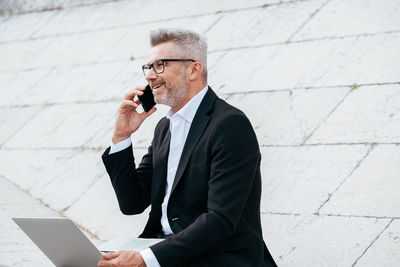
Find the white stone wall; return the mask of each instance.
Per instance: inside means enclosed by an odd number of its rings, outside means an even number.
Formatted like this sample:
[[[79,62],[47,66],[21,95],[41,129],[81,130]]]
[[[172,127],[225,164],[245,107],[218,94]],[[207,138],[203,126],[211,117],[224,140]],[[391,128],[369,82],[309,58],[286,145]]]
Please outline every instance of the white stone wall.
[[[39,12],[59,10],[70,7],[76,7],[93,4],[96,4],[114,1],[112,0],[0,0],[0,16],[10,16],[19,14],[23,14],[35,12]]]
[[[0,266],[51,266],[50,262],[11,221],[12,216],[66,216],[74,220],[96,244],[117,237],[139,235],[147,218],[147,213],[137,216],[122,216],[100,157],[110,141],[115,111],[124,92],[137,85],[146,83],[139,67],[146,61],[149,50],[148,31],[160,27],[184,27],[200,32],[207,37],[209,45],[209,84],[220,96],[246,113],[254,126],[262,151],[263,192],[261,209],[264,239],[279,266],[400,266],[400,258],[400,126],[400,0],[327,0],[181,1],[177,0],[95,1],[6,1],[1,2],[0,31]],[[146,151],[155,125],[169,108],[161,106],[133,137],[137,161]]]

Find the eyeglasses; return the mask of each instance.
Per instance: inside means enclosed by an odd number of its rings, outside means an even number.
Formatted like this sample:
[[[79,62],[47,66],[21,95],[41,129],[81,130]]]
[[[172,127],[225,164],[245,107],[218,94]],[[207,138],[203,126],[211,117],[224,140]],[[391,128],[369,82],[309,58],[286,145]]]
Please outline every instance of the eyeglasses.
[[[155,60],[152,64],[148,64],[142,65],[142,68],[144,76],[146,77],[150,70],[153,69],[153,70],[156,74],[160,74],[164,72],[165,68],[165,62],[182,61],[188,61],[195,62],[195,60],[191,59],[157,59],[159,60]]]

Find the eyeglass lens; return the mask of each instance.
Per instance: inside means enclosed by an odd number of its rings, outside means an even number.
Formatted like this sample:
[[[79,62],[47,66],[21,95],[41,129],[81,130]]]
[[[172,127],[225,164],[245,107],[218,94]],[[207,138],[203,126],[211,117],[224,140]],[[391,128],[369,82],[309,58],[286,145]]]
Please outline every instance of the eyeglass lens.
[[[153,63],[153,67],[154,71],[155,72],[159,74],[163,72],[164,70],[164,62],[161,60],[157,60]]]
[[[155,73],[160,74],[164,71],[164,62],[161,60],[156,60],[151,64],[147,64],[143,66],[144,75],[147,76],[152,67]]]

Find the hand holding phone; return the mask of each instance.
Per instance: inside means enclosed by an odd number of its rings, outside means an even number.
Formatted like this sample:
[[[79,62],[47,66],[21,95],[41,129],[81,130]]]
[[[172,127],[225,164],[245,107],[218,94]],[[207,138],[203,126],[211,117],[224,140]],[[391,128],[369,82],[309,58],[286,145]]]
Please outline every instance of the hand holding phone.
[[[139,87],[131,90],[126,94],[118,110],[114,127],[114,132],[112,138],[112,142],[115,144],[131,136],[141,125],[144,120],[149,116],[156,111],[156,108],[153,108],[155,104],[154,97],[151,90],[150,86],[146,86],[145,90],[143,90]],[[143,107],[145,112],[138,113],[136,109],[140,103]],[[134,100],[135,96],[138,96],[138,100]],[[138,91],[141,91],[144,93],[140,95]]]
[[[144,91],[143,95],[138,95],[138,98],[145,112],[147,112],[151,110],[153,106],[155,106],[154,96],[151,89],[149,85],[147,85]]]

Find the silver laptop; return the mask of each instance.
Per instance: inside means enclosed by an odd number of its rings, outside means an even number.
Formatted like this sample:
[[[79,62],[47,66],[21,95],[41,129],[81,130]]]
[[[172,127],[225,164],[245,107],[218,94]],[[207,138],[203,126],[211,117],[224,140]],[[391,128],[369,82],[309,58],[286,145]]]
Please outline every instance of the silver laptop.
[[[102,257],[101,252],[106,252],[124,249],[141,250],[161,241],[163,239],[150,239],[128,238],[118,239],[112,240],[100,246],[101,251],[92,243],[70,219],[64,218],[12,218],[13,220],[44,253],[56,266],[84,266],[92,267],[97,266]]]

